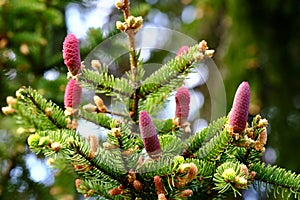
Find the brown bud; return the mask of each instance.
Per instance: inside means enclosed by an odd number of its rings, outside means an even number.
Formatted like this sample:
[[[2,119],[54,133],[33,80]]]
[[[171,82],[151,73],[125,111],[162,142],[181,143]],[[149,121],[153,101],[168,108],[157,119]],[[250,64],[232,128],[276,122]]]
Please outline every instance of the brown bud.
[[[22,86],[20,89],[16,91],[16,95],[17,99],[20,99],[24,98],[22,94],[22,93],[24,90],[24,89]]]
[[[193,163],[184,163],[180,166],[179,171],[180,175],[177,178],[175,182],[175,187],[179,188],[183,187],[196,177],[198,172],[197,166]]]
[[[266,119],[260,119],[258,124],[258,128],[262,128],[267,126],[268,124],[268,120]]]
[[[136,17],[135,16],[135,21],[133,25],[132,24],[132,28],[137,29],[138,29],[142,28],[143,22],[143,18],[140,16]]]
[[[234,181],[235,185],[235,187],[236,187],[240,189],[244,189],[248,186],[247,185],[248,182],[246,178],[242,176],[242,177],[237,176]]]
[[[130,170],[128,173],[127,179],[129,183],[133,183],[136,179],[136,173],[134,171]]]
[[[190,163],[183,163],[182,165],[181,163],[179,170],[180,174],[184,174],[188,173],[188,172],[190,169]]]
[[[95,135],[89,135],[87,138],[88,143],[89,141],[90,146],[90,150],[89,154],[90,152],[90,157],[93,158],[98,148],[99,144],[98,137]]]
[[[96,70],[101,70],[101,64],[99,60],[92,60],[91,63],[92,68],[94,68]]]
[[[81,172],[85,172],[89,171],[92,167],[93,166],[82,164],[77,164],[75,161],[75,164],[73,164],[74,169],[77,171]]]
[[[104,142],[103,144],[103,148],[107,150],[110,150],[118,148],[117,147],[117,146],[108,142]]]
[[[56,152],[58,152],[62,147],[62,145],[58,142],[53,142],[51,145],[51,149]]]
[[[72,119],[72,123],[71,126],[72,124],[71,128],[74,130],[77,129],[78,125],[78,123],[77,119],[73,118],[75,119]]]
[[[28,45],[26,43],[22,43],[24,44],[21,44],[20,48],[20,52],[24,55],[28,55],[30,52]]]
[[[17,99],[11,96],[7,96],[6,100],[8,105],[12,105],[16,104],[17,100]]]
[[[124,4],[123,1],[119,0],[117,0],[115,3],[115,7],[118,9],[122,10],[124,8]]]
[[[255,171],[251,171],[250,174],[250,179],[248,180],[253,181],[256,175],[256,172]]]
[[[180,127],[180,117],[175,117],[173,120],[173,124],[178,127]]]
[[[185,189],[187,190],[183,190],[179,196],[182,197],[188,197],[192,195],[193,193],[194,192],[190,189]]]
[[[158,194],[158,200],[167,200],[167,197],[166,199],[165,194]]]
[[[109,194],[113,196],[115,196],[119,195],[123,193],[123,189],[122,191],[121,189],[117,187],[118,188],[114,188],[110,190],[109,189]]]
[[[90,196],[94,195],[95,191],[91,189],[86,193]]]
[[[133,186],[136,190],[141,191],[143,187],[142,183],[138,180],[134,180],[133,182]]]
[[[98,109],[104,105],[102,98],[98,97],[100,96],[95,95],[94,98],[93,97],[95,103],[98,108]]]
[[[46,107],[44,111],[46,116],[48,117],[52,115],[52,108],[48,107],[47,108]]]
[[[164,194],[166,193],[164,187],[160,176],[154,176],[154,183],[156,190],[156,191],[158,195],[160,194]]]
[[[254,146],[255,150],[259,151],[263,151],[261,152],[265,151],[265,148],[264,147],[267,141],[267,129],[264,127],[262,132],[259,135],[257,141],[256,141]]]
[[[3,114],[7,115],[12,114],[15,112],[15,109],[14,109],[9,106],[5,106],[7,107],[2,107],[1,109],[3,113]]]
[[[104,113],[108,110],[107,109],[105,105],[101,106],[99,109],[98,107],[99,112]]]
[[[128,156],[132,155],[135,150],[136,149],[130,148],[128,149],[123,151],[122,154],[122,155],[127,156]]]
[[[97,110],[97,106],[94,105],[89,103],[90,104],[87,104],[83,106],[83,110],[88,113],[96,112]]]
[[[113,128],[111,129],[112,133],[113,136],[118,138],[121,137],[122,133],[121,134],[121,129],[119,128]]]
[[[189,181],[194,180],[192,179],[196,178],[198,172],[198,168],[197,167],[194,163],[190,163],[190,169],[188,173],[187,177]]]
[[[126,20],[126,22],[129,28],[130,26],[132,28],[135,22],[135,17],[133,16],[129,16]]]
[[[246,178],[247,176],[248,178],[249,173],[248,169],[246,165],[242,164],[241,166],[240,164],[240,172],[242,172]]]
[[[78,109],[74,109],[71,107],[66,107],[64,112],[65,116],[72,116],[77,110]]]
[[[79,189],[80,185],[82,182],[82,180],[80,179],[76,179],[75,182],[76,189]]]
[[[211,50],[206,50],[205,53],[206,56],[211,57],[213,56],[215,51],[210,49]]]
[[[207,42],[204,40],[202,40],[199,44],[199,51],[202,52],[206,51],[208,49]]]
[[[120,21],[117,21],[116,24],[116,28],[123,32],[124,32],[127,28],[126,24]]]
[[[53,158],[48,158],[46,162],[48,166],[49,165],[53,165],[55,163],[55,159]]]

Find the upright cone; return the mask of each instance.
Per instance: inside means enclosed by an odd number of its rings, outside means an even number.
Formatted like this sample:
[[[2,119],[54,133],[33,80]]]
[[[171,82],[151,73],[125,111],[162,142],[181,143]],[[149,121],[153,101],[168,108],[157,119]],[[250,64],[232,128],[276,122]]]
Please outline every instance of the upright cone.
[[[185,87],[181,87],[176,91],[175,98],[176,103],[175,118],[177,118],[179,120],[179,124],[181,125],[186,122],[189,114],[190,107],[190,95],[188,89]]]
[[[146,111],[141,111],[139,117],[139,123],[141,135],[144,145],[146,151],[150,158],[157,159],[161,156],[161,149],[160,144],[158,138],[157,132],[151,118]]]
[[[82,93],[82,89],[78,82],[75,80],[71,78],[68,83],[65,90],[64,99],[64,104],[65,108],[77,108],[79,106],[80,102],[81,95]]]
[[[64,62],[68,69],[70,73],[74,76],[78,74],[80,72],[81,68],[81,62],[80,53],[79,42],[74,34],[68,34],[65,38],[63,45],[63,56]]]
[[[233,104],[230,115],[229,123],[235,133],[238,133],[244,130],[246,127],[248,117],[248,113],[250,100],[250,87],[248,83],[249,82],[242,82],[239,86],[237,90],[235,95]]]

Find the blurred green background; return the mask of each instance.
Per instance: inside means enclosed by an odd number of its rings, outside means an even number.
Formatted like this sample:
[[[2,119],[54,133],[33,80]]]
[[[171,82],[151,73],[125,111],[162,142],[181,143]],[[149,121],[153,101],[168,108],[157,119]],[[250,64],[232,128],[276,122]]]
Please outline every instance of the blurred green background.
[[[296,0],[285,1],[271,0],[260,1],[206,0],[150,0],[142,1],[131,1],[133,15],[143,15],[145,24],[164,27],[179,31],[199,41],[205,39],[211,48],[216,50],[214,60],[222,74],[227,95],[227,112],[231,105],[235,91],[239,83],[244,80],[248,81],[251,87],[251,95],[250,116],[260,113],[270,121],[268,147],[263,160],[300,173],[300,164],[298,154],[300,150],[300,78],[300,1]],[[94,47],[106,38],[118,32],[114,29],[115,21],[122,18],[121,13],[113,7],[114,2],[109,0],[71,1],[47,0],[0,0],[0,107],[6,106],[6,96],[15,96],[15,91],[22,85],[30,86],[36,89],[47,98],[63,107],[63,96],[67,70],[63,63],[62,54],[62,43],[67,33],[75,31],[81,42],[81,55],[82,61]],[[17,128],[13,118],[0,114],[0,199],[59,199],[70,200],[83,198],[75,193],[73,174],[48,169],[44,169],[46,165],[43,159],[37,160],[26,146],[26,138],[31,130]],[[31,172],[33,167],[39,168],[44,172],[36,178]]]

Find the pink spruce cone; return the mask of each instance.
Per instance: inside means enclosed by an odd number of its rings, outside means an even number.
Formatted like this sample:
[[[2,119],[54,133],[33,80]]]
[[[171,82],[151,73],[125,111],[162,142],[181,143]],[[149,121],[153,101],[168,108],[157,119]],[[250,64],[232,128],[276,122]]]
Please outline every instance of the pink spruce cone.
[[[81,93],[82,93],[82,89],[78,82],[76,80],[72,79],[70,79],[66,87],[64,97],[64,104],[65,108],[69,107],[70,108],[77,108],[80,103]]]
[[[182,46],[178,51],[176,55],[177,57],[181,57],[183,54],[188,52],[189,47],[187,46]]]
[[[161,155],[161,149],[156,130],[151,118],[146,111],[141,111],[139,117],[139,123],[141,135],[144,145],[146,151],[151,158],[156,159],[160,157]]]
[[[189,109],[190,101],[190,94],[187,88],[183,86],[177,90],[177,91],[175,95],[176,107],[175,114],[175,118],[177,118],[180,120],[180,124],[186,122],[188,117],[190,108]]]
[[[63,56],[64,62],[68,69],[70,73],[74,76],[78,74],[80,72],[81,68],[81,62],[80,53],[79,42],[74,34],[68,34],[65,38],[64,42],[63,43]]]
[[[248,116],[248,112],[250,100],[250,87],[248,83],[249,82],[242,82],[239,86],[237,90],[235,95],[233,104],[230,115],[229,123],[235,133],[238,133],[244,130],[246,127]]]

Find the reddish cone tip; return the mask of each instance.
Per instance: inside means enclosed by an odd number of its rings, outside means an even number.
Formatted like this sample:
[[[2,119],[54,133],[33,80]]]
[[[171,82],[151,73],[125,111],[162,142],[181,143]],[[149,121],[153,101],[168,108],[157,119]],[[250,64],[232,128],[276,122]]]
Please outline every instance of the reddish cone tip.
[[[63,56],[64,62],[68,69],[72,75],[77,75],[80,71],[81,65],[80,50],[79,46],[79,42],[74,34],[68,34],[65,38],[64,42],[63,43]]]
[[[146,138],[150,137],[154,135],[157,135],[156,129],[153,123],[151,118],[146,111],[141,111],[139,117],[139,124],[142,138]]]
[[[183,54],[188,52],[189,47],[187,46],[182,46],[178,51],[176,55],[178,57],[182,56]]]
[[[150,157],[155,159],[156,158],[160,157],[161,151],[160,143],[159,142],[156,129],[153,123],[151,118],[146,111],[141,111],[139,117],[139,123],[141,135],[146,151]]]
[[[70,79],[66,87],[64,97],[64,103],[65,107],[77,108],[80,103],[81,93],[82,93],[82,89],[77,81],[73,79]]]
[[[181,122],[185,122],[187,120],[189,113],[190,107],[189,109],[190,101],[190,94],[187,88],[183,87],[180,87],[177,91],[175,95],[176,107],[175,113],[175,117],[176,117],[180,118]]]
[[[248,83],[249,82],[242,82],[239,86],[236,92],[232,108],[230,115],[229,123],[233,129],[233,131],[237,133],[243,131],[246,127],[248,117],[248,113],[250,100],[250,87]]]

